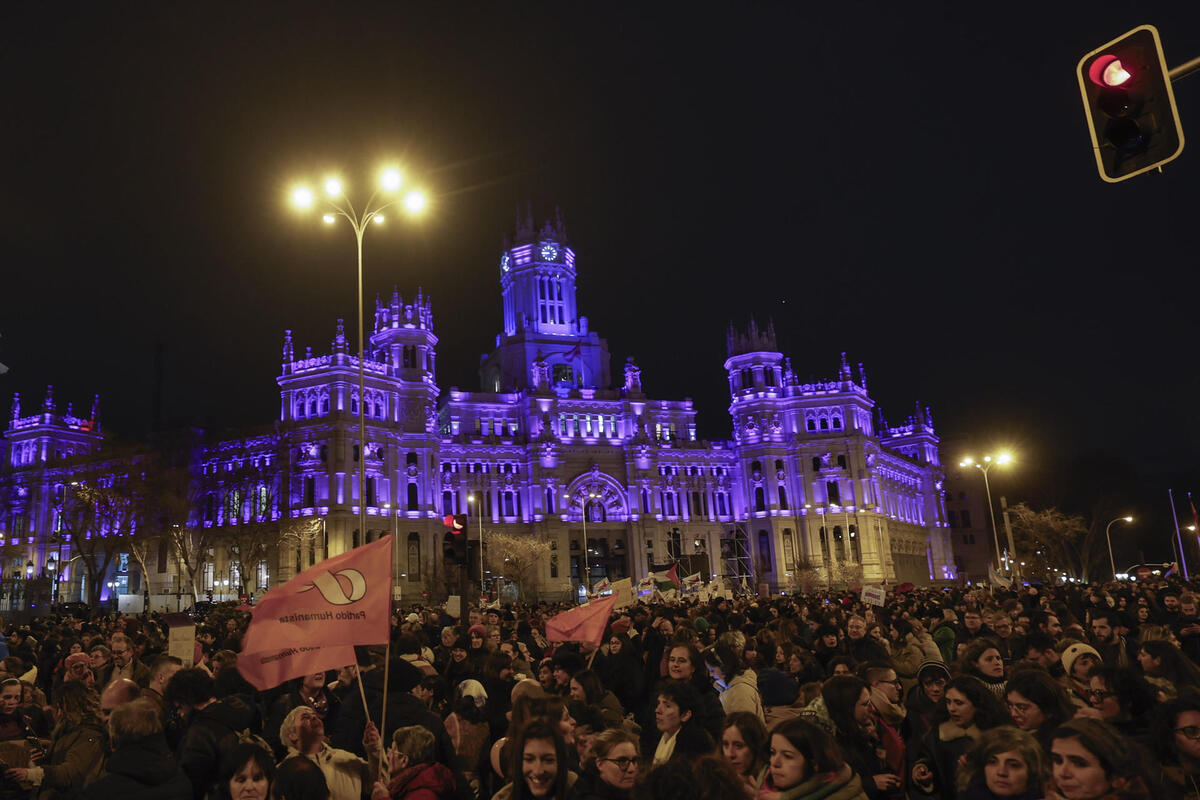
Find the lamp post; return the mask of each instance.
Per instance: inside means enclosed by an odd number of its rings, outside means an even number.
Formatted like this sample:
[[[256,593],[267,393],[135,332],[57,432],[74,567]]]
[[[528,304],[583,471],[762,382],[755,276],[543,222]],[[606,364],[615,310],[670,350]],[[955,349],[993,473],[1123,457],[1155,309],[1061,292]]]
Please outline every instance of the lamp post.
[[[595,492],[589,491],[585,499],[583,499],[581,505],[582,511],[581,515],[583,535],[583,569],[582,580],[585,590],[585,596],[590,596],[590,571],[588,553],[589,547],[586,527],[587,523],[588,500],[597,498],[598,496]],[[563,500],[570,501],[570,496],[566,495]]]
[[[1115,564],[1111,542],[1110,532],[1112,525],[1119,521],[1123,521],[1127,523],[1132,523],[1134,519],[1131,515],[1126,515],[1112,520],[1108,524],[1105,531],[1109,557],[1110,557],[1110,567],[1115,581],[1116,577]]]
[[[398,521],[395,514],[392,512],[390,503],[384,503],[382,507],[387,514],[392,518],[392,543],[390,547],[392,563],[392,574],[396,576],[397,558],[397,546],[396,542],[398,535]],[[392,585],[395,586],[395,578]]]
[[[58,588],[57,561],[52,553],[46,562],[46,569],[52,582],[51,587],[51,603],[54,604],[58,602]]]
[[[333,224],[340,215],[349,222],[355,234],[357,249],[357,295],[359,450],[359,536],[366,540],[366,507],[365,480],[367,449],[365,426],[365,378],[364,369],[365,349],[363,315],[363,266],[362,245],[365,232],[370,223],[379,224],[384,221],[383,211],[401,201],[400,197],[394,196],[402,184],[402,175],[397,169],[388,168],[381,173],[378,187],[370,195],[360,213],[346,195],[341,181],[336,177],[328,177],[324,184],[325,195],[323,201],[326,209],[322,220],[327,224]],[[298,186],[292,192],[292,203],[300,209],[312,208],[318,197],[308,186]],[[403,196],[403,206],[411,215],[421,212],[426,204],[425,194],[414,190]],[[379,197],[381,191],[393,199]]]
[[[960,462],[960,467],[968,467],[972,466],[980,470],[983,474],[989,514],[993,532],[996,556],[997,571],[1002,569],[1002,561],[1000,552],[999,533],[996,523],[993,506],[990,495],[990,484],[988,478],[988,472],[994,465],[1009,465],[1012,461],[1012,457],[1008,452],[1003,452],[994,458],[990,455],[985,455],[982,462],[978,462],[969,457]],[[1015,552],[1010,554],[1015,557]]]
[[[482,497],[476,502],[476,493],[473,492],[468,494],[468,506],[475,509],[478,521],[479,535],[480,569],[480,606],[483,607],[484,581],[485,568],[484,565],[484,544],[483,521],[483,508]]]

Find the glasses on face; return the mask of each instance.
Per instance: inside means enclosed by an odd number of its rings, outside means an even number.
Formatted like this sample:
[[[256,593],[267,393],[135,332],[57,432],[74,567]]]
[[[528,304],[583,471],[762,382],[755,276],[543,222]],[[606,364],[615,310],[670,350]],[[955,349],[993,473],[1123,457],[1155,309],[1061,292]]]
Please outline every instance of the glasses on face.
[[[1085,694],[1090,698],[1099,701],[1116,696],[1116,692],[1101,690],[1088,690]]]
[[[632,767],[636,766],[636,759],[628,757],[621,757],[617,758],[604,758],[599,760],[606,761],[615,765],[616,765],[619,770],[624,771]]]
[[[922,682],[922,685],[926,687],[940,687],[945,686],[947,682],[945,678],[938,677],[940,678],[928,679]]]
[[[1024,715],[1034,707],[1032,703],[1018,703],[1008,702],[1007,705],[1011,712],[1013,712]]]
[[[897,679],[885,680],[877,680],[875,683],[876,685],[881,684],[887,684],[897,686],[902,686],[900,679],[896,678]]]
[[[1181,735],[1190,740],[1196,740],[1200,739],[1200,726],[1194,725],[1190,725],[1179,728],[1176,728],[1174,732]]]

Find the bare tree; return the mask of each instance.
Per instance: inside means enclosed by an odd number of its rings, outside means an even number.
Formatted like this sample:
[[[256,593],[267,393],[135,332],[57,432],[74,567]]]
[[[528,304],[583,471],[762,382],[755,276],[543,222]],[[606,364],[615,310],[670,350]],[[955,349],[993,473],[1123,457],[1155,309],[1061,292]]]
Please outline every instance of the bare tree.
[[[806,558],[799,558],[792,573],[791,585],[796,590],[802,593],[808,594],[817,590],[821,581],[820,570],[816,567]]]
[[[492,572],[517,585],[520,599],[524,600],[528,597],[527,592],[536,578],[537,565],[550,559],[552,548],[551,542],[536,538],[530,535],[520,535],[504,533],[488,533],[486,537],[485,557]]]
[[[1038,511],[1023,503],[1009,508],[1016,548],[1026,563],[1025,573],[1048,575],[1052,569],[1059,569],[1068,575],[1086,578],[1090,575],[1095,547],[1094,540],[1082,516],[1066,514],[1053,507]]]
[[[68,537],[71,547],[75,550],[86,576],[88,601],[93,607],[99,604],[104,578],[119,552],[126,551],[145,525],[148,505],[146,484],[135,463],[110,461],[98,466],[95,472],[80,476],[63,490],[55,505],[62,534]]]

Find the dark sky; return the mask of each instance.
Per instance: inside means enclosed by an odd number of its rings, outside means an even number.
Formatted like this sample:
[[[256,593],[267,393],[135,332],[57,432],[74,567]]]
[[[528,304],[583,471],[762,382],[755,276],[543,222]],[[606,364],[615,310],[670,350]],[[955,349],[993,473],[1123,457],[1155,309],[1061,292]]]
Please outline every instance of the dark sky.
[[[283,328],[295,329],[298,348],[327,349],[337,316],[355,317],[354,254],[351,232],[292,215],[283,200],[293,180],[340,170],[354,190],[369,183],[381,158],[396,157],[435,198],[427,219],[371,230],[366,247],[367,293],[422,285],[435,301],[442,386],[477,387],[476,365],[501,325],[497,261],[501,237],[527,202],[541,218],[561,205],[579,261],[580,306],[611,346],[615,365],[634,354],[653,396],[695,398],[705,436],[728,436],[723,351],[727,323],[771,317],[799,376],[831,377],[843,350],[867,367],[872,394],[896,423],[922,400],[943,432],[1018,449],[1024,468],[1007,479],[1009,495],[1091,508],[1101,489],[1068,477],[1110,463],[1163,515],[1166,487],[1200,489],[1197,416],[1195,231],[1200,160],[1195,144],[1164,171],[1110,187],[1097,177],[1073,69],[1083,54],[1136,24],[1157,24],[1171,65],[1200,55],[1200,4],[1179,2],[965,3],[280,3],[98,4],[82,11],[26,2],[0,8],[0,153],[0,257],[3,262],[0,393],[23,392],[28,409],[51,381],[63,402],[102,394],[108,429],[133,440],[146,434],[152,408],[154,348],[165,348],[167,417],[213,429],[272,421],[278,408],[275,384]],[[1200,77],[1175,85],[1182,118],[1200,120]]]

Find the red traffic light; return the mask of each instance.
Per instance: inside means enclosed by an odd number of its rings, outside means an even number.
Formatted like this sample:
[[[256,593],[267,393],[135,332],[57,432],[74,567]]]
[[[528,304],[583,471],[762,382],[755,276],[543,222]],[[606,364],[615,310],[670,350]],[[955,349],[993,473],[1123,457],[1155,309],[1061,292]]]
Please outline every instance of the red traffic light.
[[[462,530],[465,526],[465,522],[460,515],[446,514],[443,521],[446,528],[457,532]]]
[[[1125,83],[1132,77],[1122,64],[1121,60],[1116,55],[1106,54],[1094,60],[1089,68],[1089,77],[1096,85],[1111,87],[1119,86]]]

